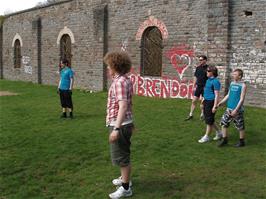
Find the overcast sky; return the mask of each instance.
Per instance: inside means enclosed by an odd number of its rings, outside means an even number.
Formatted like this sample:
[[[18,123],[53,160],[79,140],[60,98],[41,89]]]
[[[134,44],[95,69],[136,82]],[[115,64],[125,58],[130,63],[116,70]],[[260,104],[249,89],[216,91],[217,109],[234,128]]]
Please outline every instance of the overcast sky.
[[[45,0],[0,0],[0,15],[4,15],[6,11],[7,12],[13,12],[22,10],[34,7],[38,2],[42,2]]]

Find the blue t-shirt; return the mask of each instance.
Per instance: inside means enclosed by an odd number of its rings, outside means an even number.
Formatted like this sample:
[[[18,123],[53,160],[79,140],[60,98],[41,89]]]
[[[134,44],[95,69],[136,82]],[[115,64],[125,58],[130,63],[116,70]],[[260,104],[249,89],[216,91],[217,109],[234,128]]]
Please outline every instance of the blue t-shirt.
[[[59,89],[64,90],[69,90],[70,86],[71,78],[73,78],[74,75],[72,69],[68,67],[66,67],[62,69],[60,73],[60,78],[61,76]]]
[[[229,91],[229,97],[227,103],[227,108],[231,110],[234,110],[237,106],[240,100],[242,90],[243,86],[244,83],[240,82],[233,82],[230,84]],[[244,107],[239,108],[241,109]]]
[[[214,77],[209,77],[207,81],[206,82],[204,89],[204,93],[203,95],[205,100],[213,100],[215,99],[215,95],[214,90],[220,91],[221,87],[221,85],[218,79]]]

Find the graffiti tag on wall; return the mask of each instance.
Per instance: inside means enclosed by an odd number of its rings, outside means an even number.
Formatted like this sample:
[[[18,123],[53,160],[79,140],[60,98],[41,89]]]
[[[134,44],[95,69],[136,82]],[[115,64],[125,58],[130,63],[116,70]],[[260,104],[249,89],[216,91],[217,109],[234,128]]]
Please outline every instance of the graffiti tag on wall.
[[[22,58],[22,62],[24,66],[24,72],[28,74],[32,74],[32,71],[31,60],[29,56],[23,56]]]
[[[143,77],[139,75],[134,74],[130,74],[130,78],[132,82],[134,90],[134,93],[140,96],[156,97],[163,98],[190,98],[192,97],[193,87],[193,83],[192,81],[184,82],[177,80],[179,79],[169,78],[157,78]]]
[[[188,69],[189,66],[193,66],[191,65],[194,64],[195,55],[194,57],[194,51],[190,49],[187,45],[182,45],[171,48],[169,51],[166,52],[166,57],[171,60],[170,61],[173,67],[179,75],[181,80],[182,79],[183,79],[184,72]]]

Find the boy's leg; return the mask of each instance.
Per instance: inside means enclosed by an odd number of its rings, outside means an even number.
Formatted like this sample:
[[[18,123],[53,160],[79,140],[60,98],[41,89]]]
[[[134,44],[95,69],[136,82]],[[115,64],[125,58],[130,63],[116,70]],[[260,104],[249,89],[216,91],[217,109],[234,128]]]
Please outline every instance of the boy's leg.
[[[200,99],[200,103],[201,115],[200,116],[201,120],[204,120],[204,107],[202,99]]]
[[[215,113],[212,113],[212,109],[214,102],[213,100],[204,100],[204,110],[205,122],[207,126],[206,127],[206,131],[204,136],[199,140],[197,141],[200,143],[204,143],[209,141],[209,136],[212,131],[214,123]]]
[[[120,167],[121,171],[122,181],[122,185],[126,191],[127,189],[128,191],[130,179],[131,170],[131,166],[129,163],[129,165],[124,167]]]
[[[185,119],[185,121],[189,120],[193,118],[193,113],[195,109],[197,100],[200,99],[196,96],[193,96],[192,103],[191,104],[189,116]]]
[[[242,147],[245,146],[245,130],[244,117],[244,113],[243,111],[239,111],[237,115],[235,116],[234,121],[235,127],[239,130],[239,134],[240,138],[238,143],[234,146],[238,147]]]

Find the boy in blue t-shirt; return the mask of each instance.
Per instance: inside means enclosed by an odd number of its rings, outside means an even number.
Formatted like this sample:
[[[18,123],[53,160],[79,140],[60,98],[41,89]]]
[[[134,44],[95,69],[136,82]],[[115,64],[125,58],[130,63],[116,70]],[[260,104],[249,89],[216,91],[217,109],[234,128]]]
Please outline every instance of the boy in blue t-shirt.
[[[60,72],[60,80],[58,86],[58,92],[60,96],[60,98],[62,109],[62,113],[63,111],[61,118],[66,118],[67,116],[67,110],[68,108],[70,118],[73,118],[73,109],[72,96],[72,92],[74,80],[74,74],[70,66],[69,61],[65,59],[65,60],[62,61],[62,68]]]
[[[205,135],[199,140],[197,141],[200,143],[204,143],[209,141],[210,140],[209,135],[212,131],[214,128],[216,131],[216,135],[214,139],[215,140],[216,140],[220,139],[221,135],[218,128],[215,123],[215,115],[218,103],[219,97],[219,93],[221,86],[220,82],[219,81],[216,77],[218,76],[218,71],[216,67],[214,66],[209,66],[207,69],[207,75],[208,79],[206,82],[204,89],[203,96],[204,100],[203,103],[203,107],[205,122],[207,126]]]
[[[222,115],[221,123],[223,135],[223,139],[222,140],[219,144],[220,147],[224,146],[228,144],[228,137],[227,139],[228,130],[227,130],[229,126],[231,121],[233,121],[240,134],[240,139],[238,143],[237,142],[236,147],[241,147],[245,146],[245,140],[244,142],[245,135],[244,114],[244,110],[243,105],[246,93],[247,88],[245,83],[241,81],[243,76],[243,71],[240,69],[235,69],[233,73],[233,82],[231,82],[228,93],[224,98],[218,105],[219,106],[225,102],[227,101],[227,108],[223,116]]]

